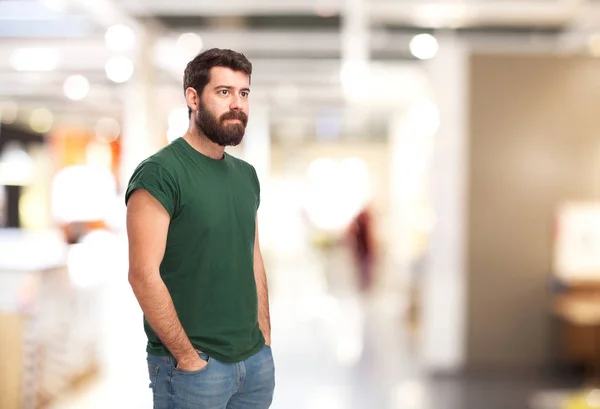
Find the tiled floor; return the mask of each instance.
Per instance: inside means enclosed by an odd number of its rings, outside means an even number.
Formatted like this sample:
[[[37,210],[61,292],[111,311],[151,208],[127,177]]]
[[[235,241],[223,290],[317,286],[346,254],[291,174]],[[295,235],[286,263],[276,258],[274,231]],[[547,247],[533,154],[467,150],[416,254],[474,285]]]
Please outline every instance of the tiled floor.
[[[420,372],[413,353],[413,345],[404,325],[403,295],[397,288],[384,286],[389,292],[379,291],[369,297],[362,297],[354,290],[352,266],[343,255],[324,263],[314,254],[305,253],[302,257],[269,260],[269,266],[273,336],[277,383],[272,409],[530,409],[533,392],[545,388],[561,387],[560,383],[549,383],[541,379],[508,377],[502,378],[477,377],[472,379],[428,379]],[[123,275],[121,279],[109,282],[104,300],[104,340],[102,344],[105,370],[101,377],[70,396],[58,401],[52,409],[100,409],[113,408],[144,409],[152,407],[145,364],[145,340],[141,325],[141,314]],[[552,404],[534,409],[560,409]]]

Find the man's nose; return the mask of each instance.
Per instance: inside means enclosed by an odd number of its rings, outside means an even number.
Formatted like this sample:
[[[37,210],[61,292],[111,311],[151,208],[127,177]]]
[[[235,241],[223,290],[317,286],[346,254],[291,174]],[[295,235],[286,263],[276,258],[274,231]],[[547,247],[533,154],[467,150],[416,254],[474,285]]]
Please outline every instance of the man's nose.
[[[243,106],[242,104],[241,97],[238,95],[233,95],[230,104],[230,109],[233,110],[241,110]]]

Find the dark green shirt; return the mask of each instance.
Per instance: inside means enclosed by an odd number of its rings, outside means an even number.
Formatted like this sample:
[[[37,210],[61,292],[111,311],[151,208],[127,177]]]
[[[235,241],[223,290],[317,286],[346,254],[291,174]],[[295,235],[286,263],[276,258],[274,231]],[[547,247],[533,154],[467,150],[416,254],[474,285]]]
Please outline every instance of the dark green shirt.
[[[171,295],[177,314],[186,333],[195,348],[218,360],[225,362],[239,362],[253,355],[263,346],[265,341],[258,325],[258,298],[253,266],[256,215],[260,202],[260,185],[253,166],[226,153],[221,160],[212,159],[198,152],[181,137],[171,143],[140,163],[131,177],[125,196],[126,202],[134,190],[140,188],[147,190],[161,203],[171,216],[165,252],[160,268],[160,274]],[[170,355],[144,317],[144,328],[148,339],[147,352],[152,355]]]

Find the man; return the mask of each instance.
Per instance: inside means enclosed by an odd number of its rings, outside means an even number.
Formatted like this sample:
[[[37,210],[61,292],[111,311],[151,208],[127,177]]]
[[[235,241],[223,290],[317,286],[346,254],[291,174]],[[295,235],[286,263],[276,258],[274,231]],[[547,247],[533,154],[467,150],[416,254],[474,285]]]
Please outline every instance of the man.
[[[270,344],[270,325],[267,283],[258,239],[257,212],[260,202],[260,186],[254,167],[226,153],[224,147],[238,145],[243,139],[248,117],[251,64],[243,55],[230,50],[212,49],[200,54],[188,64],[184,74],[184,90],[190,118],[189,128],[185,134],[142,162],[131,177],[126,193],[129,252],[129,281],[144,314],[144,327],[148,338],[147,359],[155,409],[266,409],[271,405],[274,388],[274,364]]]

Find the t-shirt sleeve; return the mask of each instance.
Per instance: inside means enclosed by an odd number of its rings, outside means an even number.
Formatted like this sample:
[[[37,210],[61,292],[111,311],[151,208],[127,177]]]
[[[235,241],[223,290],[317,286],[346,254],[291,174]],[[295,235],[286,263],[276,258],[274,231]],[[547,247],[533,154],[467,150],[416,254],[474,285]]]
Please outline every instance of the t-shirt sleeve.
[[[172,218],[176,212],[177,194],[176,185],[172,177],[163,167],[156,163],[152,162],[142,162],[136,169],[130,179],[125,195],[125,203],[127,203],[134,190],[139,189],[144,189],[160,202]]]
[[[255,183],[256,201],[256,207],[257,211],[260,206],[261,198],[261,193],[260,182],[255,169],[254,166],[251,166],[252,173],[254,182]]]

